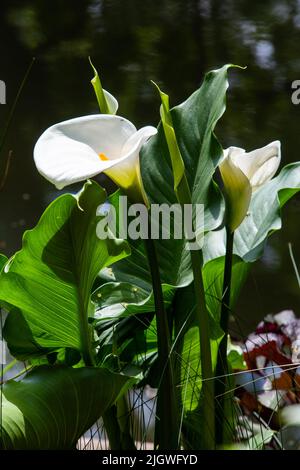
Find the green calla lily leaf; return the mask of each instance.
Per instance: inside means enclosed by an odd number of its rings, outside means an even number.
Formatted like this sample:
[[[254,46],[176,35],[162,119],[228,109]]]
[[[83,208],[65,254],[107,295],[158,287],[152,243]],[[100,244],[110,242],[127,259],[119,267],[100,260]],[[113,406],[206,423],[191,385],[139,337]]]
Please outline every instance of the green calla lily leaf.
[[[78,440],[115,401],[133,384],[134,379],[123,375],[112,373],[106,369],[90,368],[84,368],[74,369],[60,366],[56,367],[40,366],[31,371],[20,381],[9,380],[2,388],[0,435],[0,448],[7,450],[34,449],[38,450],[61,449],[74,449]]]
[[[101,240],[96,237],[96,226],[101,217],[96,215],[97,206],[106,200],[106,192],[96,182],[87,182],[78,197],[68,194],[59,197],[45,211],[36,227],[24,234],[22,249],[10,261],[9,269],[0,274],[0,300],[11,312],[6,319],[4,330],[4,336],[13,355],[21,359],[35,355],[41,355],[59,348],[71,348],[79,351],[85,359],[89,357],[93,333],[87,319],[94,314],[94,307],[90,298],[93,284],[99,270],[129,254],[129,248],[126,242],[113,239]],[[20,340],[20,331],[24,332]]]
[[[157,88],[161,98],[162,103],[160,109],[161,121],[163,126],[168,147],[171,159],[172,166],[174,178],[174,191],[176,191],[181,181],[185,171],[184,164],[176,138],[173,125],[172,117],[170,112],[169,103],[169,96],[165,93],[161,91],[158,85],[154,82],[152,82]]]
[[[207,306],[212,317],[214,317],[218,322],[220,319],[220,311],[222,302],[224,269],[225,261],[225,256],[210,260],[203,268],[203,276],[206,299]],[[231,301],[230,305],[232,313],[240,292],[248,276],[249,271],[251,267],[251,263],[246,263],[243,259],[235,255],[233,257],[232,284],[231,289]]]
[[[100,111],[103,114],[110,114],[115,115],[118,108],[118,104],[115,98],[102,88],[102,84],[97,70],[93,64],[90,57],[89,61],[94,73],[94,76],[91,81],[96,96]]]
[[[147,291],[127,283],[124,282],[120,283],[106,283],[98,288],[93,294],[93,299],[96,306],[95,316],[96,324],[98,319],[100,323],[102,321],[112,319],[116,317],[126,317],[140,313],[153,312],[155,311],[155,306],[153,292],[149,296]],[[174,290],[171,286],[164,286],[164,299],[166,307],[170,306],[172,302]]]
[[[94,72],[94,76],[91,81],[92,86],[93,86],[98,103],[100,110],[103,114],[110,114],[109,106],[106,99],[102,86],[100,78],[96,68],[94,66],[90,58],[89,57],[90,64]]]

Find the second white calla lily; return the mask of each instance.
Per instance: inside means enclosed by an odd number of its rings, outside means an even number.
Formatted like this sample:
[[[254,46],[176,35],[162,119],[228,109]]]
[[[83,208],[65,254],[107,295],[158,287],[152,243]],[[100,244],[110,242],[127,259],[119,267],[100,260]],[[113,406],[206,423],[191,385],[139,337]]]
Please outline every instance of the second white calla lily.
[[[71,184],[85,180],[103,172],[109,176],[118,186],[125,190],[134,203],[144,200],[147,204],[147,199],[143,188],[140,170],[139,153],[142,146],[149,138],[157,133],[156,127],[148,126],[144,127],[137,131],[136,127],[129,121],[120,116],[99,114],[81,117],[58,123],[47,129],[37,141],[34,151],[34,158],[37,169],[42,175],[59,189]]]
[[[236,147],[230,147],[224,150],[224,157],[219,167],[224,185],[224,189],[227,200],[227,224],[233,232],[243,221],[247,213],[251,199],[252,193],[269,181],[275,174],[279,166],[281,158],[281,146],[279,141],[275,141],[263,147],[247,153],[244,149]]]

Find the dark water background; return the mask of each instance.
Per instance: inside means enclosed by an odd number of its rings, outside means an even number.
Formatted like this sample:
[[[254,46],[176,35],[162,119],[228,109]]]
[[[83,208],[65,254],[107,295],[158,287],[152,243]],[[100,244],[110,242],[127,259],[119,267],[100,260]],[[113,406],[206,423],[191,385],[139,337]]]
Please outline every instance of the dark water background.
[[[105,87],[118,97],[122,113],[139,127],[148,124],[157,125],[159,101],[149,79],[159,82],[169,94],[173,105],[180,103],[199,86],[205,72],[229,62],[248,66],[247,71],[230,71],[231,86],[228,97],[228,110],[218,127],[217,134],[225,148],[230,145],[240,146],[248,150],[260,147],[278,138],[282,143],[283,164],[300,160],[300,106],[291,104],[291,82],[300,78],[300,0],[238,0],[71,0],[0,1],[0,79],[5,81],[7,86],[7,105],[0,105],[0,129],[4,123],[21,80],[33,56],[36,61],[18,105],[1,159],[1,165],[9,150],[13,150],[13,158],[5,191],[0,194],[0,250],[9,256],[20,247],[23,230],[34,226],[45,207],[57,194],[54,188],[39,176],[33,164],[32,152],[35,142],[44,129],[56,122],[78,116],[97,112],[97,105],[89,82],[92,74],[87,58],[90,54],[100,71]],[[285,209],[283,218],[284,230],[274,235],[268,245],[263,260],[256,264],[241,297],[237,310],[240,325],[233,328],[238,332],[247,333],[265,314],[288,308],[300,315],[300,292],[288,253],[288,241],[292,242],[296,259],[300,262],[300,198],[294,198]]]

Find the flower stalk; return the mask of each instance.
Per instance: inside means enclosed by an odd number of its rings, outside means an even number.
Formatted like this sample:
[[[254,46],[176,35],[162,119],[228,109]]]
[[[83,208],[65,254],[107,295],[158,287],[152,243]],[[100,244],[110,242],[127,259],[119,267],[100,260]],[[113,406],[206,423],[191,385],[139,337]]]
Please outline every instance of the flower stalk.
[[[190,251],[194,282],[194,288],[196,303],[196,316],[199,329],[202,383],[203,407],[203,418],[206,428],[203,436],[204,448],[210,450],[215,448],[215,413],[214,390],[212,359],[210,338],[209,314],[206,306],[204,285],[203,281],[202,270],[203,260],[201,248]],[[177,197],[180,204],[192,204],[192,200],[189,185],[185,173],[184,174],[176,192]],[[190,242],[195,243],[195,239]]]
[[[176,396],[176,387],[174,377],[173,357],[171,353],[171,335],[167,315],[164,304],[163,295],[156,250],[154,241],[150,238],[145,240],[145,245],[151,274],[155,308],[157,332],[158,363],[161,376],[158,392],[155,431],[155,449],[166,450],[174,450],[178,449],[179,416],[178,407]]]
[[[230,312],[231,283],[232,275],[232,266],[233,250],[234,232],[226,225],[226,250],[224,272],[222,295],[222,300],[220,318],[220,325],[224,333],[224,335],[219,345],[216,370],[215,391],[216,413],[215,418],[216,440],[216,445],[219,446],[223,444],[224,438],[224,426],[225,422],[224,409],[224,398],[227,384],[226,375],[228,372],[227,355],[228,333],[228,328]]]

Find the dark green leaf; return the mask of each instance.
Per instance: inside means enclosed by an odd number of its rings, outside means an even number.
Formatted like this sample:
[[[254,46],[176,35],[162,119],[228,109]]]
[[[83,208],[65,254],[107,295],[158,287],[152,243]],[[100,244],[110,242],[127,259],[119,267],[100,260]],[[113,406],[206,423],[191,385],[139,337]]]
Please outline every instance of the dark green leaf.
[[[0,449],[69,449],[74,448],[79,438],[128,388],[134,382],[128,377],[110,372],[106,369],[88,368],[75,369],[63,367],[54,367],[40,366],[27,374],[25,378],[18,382],[13,380],[6,383],[2,390],[2,414],[0,442]]]

